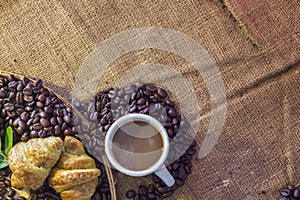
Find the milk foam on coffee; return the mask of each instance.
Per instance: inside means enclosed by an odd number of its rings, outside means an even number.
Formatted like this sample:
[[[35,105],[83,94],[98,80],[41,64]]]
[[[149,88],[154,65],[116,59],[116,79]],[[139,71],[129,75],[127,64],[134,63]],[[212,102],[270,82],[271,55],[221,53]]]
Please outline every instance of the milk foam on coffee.
[[[119,164],[128,169],[138,171],[145,170],[149,168],[158,161],[162,153],[163,149],[163,141],[159,132],[155,127],[146,122],[135,120],[136,121],[131,121],[119,127],[116,132],[112,140],[112,151],[115,157]]]

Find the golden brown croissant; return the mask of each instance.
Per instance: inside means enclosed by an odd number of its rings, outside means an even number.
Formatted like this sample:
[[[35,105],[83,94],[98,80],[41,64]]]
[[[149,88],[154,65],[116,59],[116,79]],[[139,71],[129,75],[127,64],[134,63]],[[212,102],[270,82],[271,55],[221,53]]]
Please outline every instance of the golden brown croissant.
[[[50,173],[53,167],[56,163],[60,157],[62,150],[63,142],[61,138],[52,136],[45,138],[37,138],[31,139],[26,142],[20,142],[15,145],[10,151],[8,156],[8,160],[9,166],[12,172],[11,183],[14,188],[21,189],[31,189],[35,190],[42,186],[45,181]]]
[[[53,188],[58,192],[59,192],[62,200],[69,200],[73,199],[80,200],[87,200],[91,198],[96,189],[98,182],[98,177],[101,173],[99,169],[97,169],[94,160],[86,154],[83,146],[81,142],[75,138],[70,136],[66,136],[64,143],[64,150],[56,166],[57,168],[53,170],[49,178],[49,185]]]

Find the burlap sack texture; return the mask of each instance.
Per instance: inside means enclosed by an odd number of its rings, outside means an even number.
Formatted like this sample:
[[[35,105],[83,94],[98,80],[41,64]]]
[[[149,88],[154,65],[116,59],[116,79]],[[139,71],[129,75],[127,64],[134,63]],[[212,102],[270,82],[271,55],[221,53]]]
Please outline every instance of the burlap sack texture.
[[[172,29],[183,33],[192,38],[207,49],[220,69],[226,88],[228,111],[226,123],[218,144],[206,158],[194,160],[193,171],[185,185],[169,199],[278,199],[280,189],[288,183],[298,183],[300,175],[299,138],[300,117],[299,34],[299,14],[300,6],[298,0],[286,1],[264,0],[242,1],[228,0],[223,2],[205,1],[119,1],[89,1],[85,0],[65,1],[60,0],[28,1],[23,0],[15,1],[0,1],[0,69],[7,70],[43,79],[65,97],[72,91],[73,80],[77,70],[86,57],[98,43],[120,32],[134,28],[152,26]],[[199,132],[196,138],[200,147],[210,119],[210,100],[205,84],[200,75],[195,72],[190,64],[183,59],[170,53],[152,50],[145,50],[130,53],[118,59],[106,72],[105,76],[100,78],[99,89],[114,86],[120,76],[127,71],[142,63],[160,62],[179,70],[192,84],[197,95],[203,118],[198,127]],[[125,199],[126,189],[137,187],[139,183],[149,182],[148,178],[133,178],[116,173],[118,199]]]

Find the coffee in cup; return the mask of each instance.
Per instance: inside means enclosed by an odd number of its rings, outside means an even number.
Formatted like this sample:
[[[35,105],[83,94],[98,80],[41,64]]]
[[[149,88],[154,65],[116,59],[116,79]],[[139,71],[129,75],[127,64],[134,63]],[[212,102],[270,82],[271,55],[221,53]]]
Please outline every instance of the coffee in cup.
[[[143,114],[128,114],[115,121],[107,132],[105,140],[105,151],[107,156],[113,167],[122,172],[128,175],[135,176],[144,176],[153,173],[157,174],[168,186],[172,186],[176,182],[163,164],[167,157],[169,150],[169,139],[165,129],[162,124],[150,116]]]

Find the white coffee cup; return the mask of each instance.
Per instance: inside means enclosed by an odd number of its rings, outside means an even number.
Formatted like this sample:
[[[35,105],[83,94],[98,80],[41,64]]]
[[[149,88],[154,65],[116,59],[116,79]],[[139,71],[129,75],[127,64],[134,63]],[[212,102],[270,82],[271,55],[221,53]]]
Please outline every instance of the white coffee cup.
[[[108,159],[114,168],[123,173],[132,176],[145,176],[150,174],[154,172],[158,176],[164,181],[166,185],[170,187],[175,184],[175,180],[166,168],[164,163],[167,158],[169,151],[169,138],[167,133],[165,129],[161,123],[154,118],[148,115],[142,114],[128,114],[118,119],[112,124],[107,133],[105,139],[105,152]],[[122,164],[118,162],[113,153],[112,148],[113,143],[112,141],[115,134],[120,127],[125,124],[133,121],[142,121],[148,123],[152,126],[157,129],[157,130],[161,136],[163,144],[162,152],[158,160],[152,165],[148,168],[143,170],[137,171],[125,168]]]

